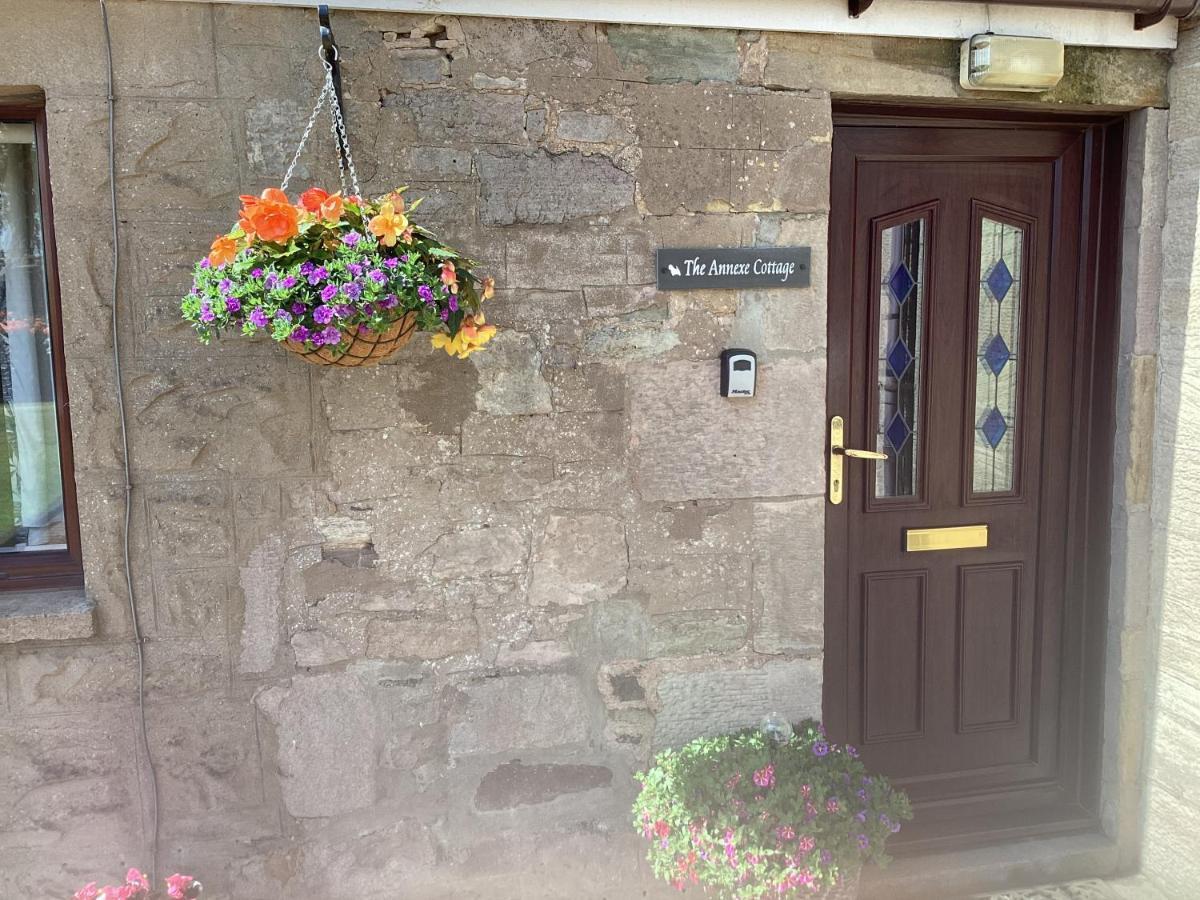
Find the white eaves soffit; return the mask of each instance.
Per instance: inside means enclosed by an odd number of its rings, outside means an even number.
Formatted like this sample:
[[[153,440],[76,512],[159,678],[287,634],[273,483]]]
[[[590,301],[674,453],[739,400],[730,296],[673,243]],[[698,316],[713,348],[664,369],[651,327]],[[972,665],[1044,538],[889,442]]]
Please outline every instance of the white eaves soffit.
[[[1056,9],[1002,4],[931,2],[927,0],[877,0],[859,19],[849,17],[846,0],[327,0],[330,9],[541,19],[752,30],[960,39],[988,31],[1004,34],[1052,37],[1070,45],[1171,49],[1176,45],[1177,24],[1173,17],[1140,32],[1134,29],[1132,13]],[[240,4],[313,8],[316,4],[291,0],[215,0]]]

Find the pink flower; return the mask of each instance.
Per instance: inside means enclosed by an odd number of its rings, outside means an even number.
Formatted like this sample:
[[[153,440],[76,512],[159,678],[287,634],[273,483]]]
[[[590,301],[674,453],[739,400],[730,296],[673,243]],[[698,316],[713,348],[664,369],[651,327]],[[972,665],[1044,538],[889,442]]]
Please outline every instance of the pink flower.
[[[798,847],[801,852],[807,853],[812,851],[816,845],[813,837],[806,835],[801,837],[798,843]]]
[[[769,764],[754,773],[753,778],[754,784],[759,787],[766,788],[771,788],[775,785],[774,764]]]
[[[130,868],[127,873],[126,878],[126,886],[133,888],[135,892],[139,891],[148,893],[150,889],[150,885],[146,876],[136,868]]]
[[[99,890],[96,882],[90,882],[73,895],[73,900],[96,900],[99,894]]]
[[[193,877],[176,873],[166,879],[168,897],[172,900],[185,900],[188,890],[194,883]]]

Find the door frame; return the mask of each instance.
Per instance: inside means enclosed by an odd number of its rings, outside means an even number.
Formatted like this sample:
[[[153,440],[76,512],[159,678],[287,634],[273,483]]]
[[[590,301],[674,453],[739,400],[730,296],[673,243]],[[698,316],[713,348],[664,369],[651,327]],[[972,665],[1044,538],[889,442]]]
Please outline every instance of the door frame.
[[[1083,143],[1083,185],[1081,193],[1081,227],[1084,240],[1075,277],[1075,328],[1072,367],[1069,500],[1060,694],[1074,706],[1059,718],[1059,784],[1075,796],[1074,806],[1067,814],[992,833],[914,842],[900,852],[929,852],[995,843],[1053,833],[1099,830],[1110,549],[1120,310],[1121,249],[1126,123],[1125,116],[1056,114],[1008,108],[891,106],[874,102],[833,102],[834,143],[841,129],[855,127],[945,127],[1050,129],[1074,131]],[[845,548],[846,510],[825,503],[825,634],[823,716],[832,734],[843,733],[846,721],[848,640],[845,605],[848,566]],[[854,245],[852,173],[834,167],[831,173],[831,208],[829,229],[828,370],[849,366],[848,347],[833,338],[849,330]],[[832,378],[827,389],[826,424],[832,415],[844,415],[847,397],[833,395]]]

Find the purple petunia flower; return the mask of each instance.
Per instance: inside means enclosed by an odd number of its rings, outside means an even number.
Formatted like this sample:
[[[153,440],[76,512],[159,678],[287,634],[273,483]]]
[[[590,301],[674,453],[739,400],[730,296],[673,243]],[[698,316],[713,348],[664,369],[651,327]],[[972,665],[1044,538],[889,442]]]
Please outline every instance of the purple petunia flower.
[[[368,277],[373,281],[380,284],[386,281],[387,276],[381,269],[374,269],[368,272]]]
[[[858,844],[860,849],[864,850],[868,849],[870,845],[870,841],[866,834],[859,834],[857,837]]]
[[[223,278],[218,285],[219,290],[224,293],[229,293],[233,287],[231,280],[228,278]]]
[[[457,312],[459,307],[458,299],[456,295],[452,294],[449,296],[448,305],[449,309],[453,312]]]
[[[339,330],[336,327],[330,326],[321,331],[325,344],[338,344],[341,340],[341,335]]]
[[[326,305],[319,305],[313,312],[313,320],[320,324],[326,324],[330,322],[334,316],[334,309]]]
[[[444,321],[448,321],[449,317],[449,310],[442,310],[440,313],[440,318]]]
[[[367,315],[371,316],[375,315],[376,311],[376,306],[372,303],[366,303],[363,308],[363,312]]]
[[[313,272],[315,268],[314,264],[310,261],[307,260],[300,265],[299,270],[301,274],[306,276]]]
[[[379,304],[385,309],[391,309],[396,307],[399,302],[398,297],[394,294],[387,294]]]
[[[350,316],[353,314],[354,310],[352,306],[346,304],[342,304],[335,307],[336,314],[340,317],[345,318]]]
[[[285,310],[281,309],[276,311],[275,318],[280,319],[284,321],[291,321],[291,314]]]
[[[316,267],[307,276],[308,283],[311,285],[315,285],[327,279],[328,275],[328,270],[324,267]]]
[[[305,311],[305,307],[303,303],[298,302],[294,302],[291,306],[291,310],[293,314],[297,315],[301,315]]]
[[[289,336],[292,341],[304,341],[309,337],[310,333],[309,329],[302,325],[296,325],[291,331]]]
[[[401,262],[405,263],[409,262],[409,255],[407,254],[402,254],[399,258]]]
[[[351,263],[347,265],[347,270],[356,278],[361,276],[363,272],[363,265],[356,263]]]
[[[235,313],[241,310],[241,305],[240,300],[234,297],[225,297],[224,300],[226,311],[230,313]]]
[[[824,741],[817,741],[813,743],[812,748],[813,753],[818,757],[825,757],[829,752],[829,745]]]
[[[265,286],[272,289],[276,287],[279,280],[277,275],[273,272],[268,274],[265,280]]]
[[[323,301],[327,303],[337,296],[338,292],[338,288],[336,284],[330,283],[322,290],[320,296]]]
[[[263,270],[257,267],[251,271],[251,276],[254,278],[261,278],[263,275]]]
[[[199,265],[201,269],[208,269],[210,266],[209,260],[207,258],[203,258],[200,262]]]
[[[389,268],[394,269],[399,265],[399,260],[394,257],[390,257],[384,260],[384,265]]]
[[[249,319],[251,323],[257,327],[265,327],[268,323],[267,316],[261,308],[255,308],[250,314]]]
[[[199,317],[202,322],[210,322],[215,319],[215,315],[211,307],[208,303],[203,303],[201,309],[200,315]]]
[[[343,236],[342,241],[345,245],[354,248],[362,239],[362,235],[354,231],[352,231]]]
[[[352,300],[356,300],[361,296],[363,288],[362,285],[357,282],[352,281],[343,286],[343,293]]]
[[[297,283],[297,279],[293,275],[289,275],[284,278],[282,283],[284,288],[290,289]]]
[[[434,299],[432,291],[428,285],[423,284],[418,287],[417,292],[424,302],[431,305],[434,301]]]

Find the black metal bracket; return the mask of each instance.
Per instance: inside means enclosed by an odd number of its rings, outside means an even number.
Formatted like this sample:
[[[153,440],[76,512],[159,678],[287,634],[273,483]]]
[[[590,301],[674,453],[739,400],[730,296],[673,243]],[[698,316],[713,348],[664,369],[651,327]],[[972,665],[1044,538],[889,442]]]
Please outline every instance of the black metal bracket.
[[[849,15],[854,18],[858,17],[868,9],[872,4],[874,0],[849,0],[848,7]]]
[[[331,29],[329,8],[327,4],[320,4],[317,6],[322,59],[330,65],[335,96],[344,121],[347,117],[343,95],[339,51]],[[349,156],[343,135],[339,133],[337,137],[338,151],[343,162],[348,162]]]

